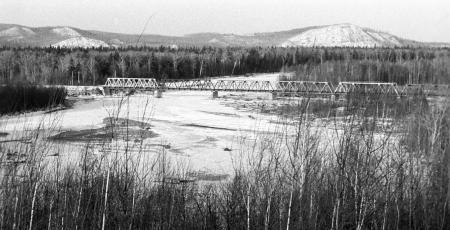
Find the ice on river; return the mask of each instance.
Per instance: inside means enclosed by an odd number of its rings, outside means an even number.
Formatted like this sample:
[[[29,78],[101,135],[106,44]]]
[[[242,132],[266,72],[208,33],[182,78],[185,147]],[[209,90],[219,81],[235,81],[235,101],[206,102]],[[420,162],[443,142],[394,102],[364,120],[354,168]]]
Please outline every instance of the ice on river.
[[[213,171],[219,173],[230,172],[233,168],[231,154],[238,152],[242,148],[240,139],[274,131],[277,117],[269,114],[261,114],[254,111],[241,111],[226,105],[222,99],[213,99],[210,91],[168,91],[163,93],[163,98],[156,98],[150,94],[141,94],[128,97],[99,97],[88,99],[78,99],[72,108],[48,114],[41,112],[35,112],[22,115],[5,117],[0,119],[1,132],[13,133],[17,136],[23,131],[35,129],[39,126],[53,135],[58,133],[77,130],[96,129],[104,127],[104,119],[111,116],[150,123],[149,129],[158,135],[157,137],[144,139],[144,145],[149,148],[142,150],[145,154],[155,154],[154,147],[166,146],[165,150],[175,158],[189,164],[192,169],[197,170]],[[237,77],[226,79],[276,80],[278,74],[271,74],[252,77]],[[271,100],[270,93],[253,93],[260,100]],[[76,143],[58,142],[57,144],[83,148],[81,143]],[[230,94],[223,92],[219,92],[219,96]],[[71,154],[71,151],[67,150],[64,154]],[[2,138],[14,138],[10,136]],[[153,146],[151,151],[149,146]]]

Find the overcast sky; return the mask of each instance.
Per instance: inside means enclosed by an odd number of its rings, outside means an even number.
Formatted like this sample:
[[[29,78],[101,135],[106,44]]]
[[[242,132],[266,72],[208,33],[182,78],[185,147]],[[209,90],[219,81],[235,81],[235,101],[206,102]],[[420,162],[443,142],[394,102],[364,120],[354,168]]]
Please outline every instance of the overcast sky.
[[[350,23],[379,30],[390,32],[398,36],[423,41],[433,41],[450,42],[450,0],[274,0],[69,0],[0,0],[0,23],[7,23],[20,24],[34,27],[64,25],[85,29],[127,33],[140,33],[150,15],[155,14],[145,32],[150,34],[181,35],[200,32],[213,32],[242,34],[285,30],[307,26],[346,23]]]

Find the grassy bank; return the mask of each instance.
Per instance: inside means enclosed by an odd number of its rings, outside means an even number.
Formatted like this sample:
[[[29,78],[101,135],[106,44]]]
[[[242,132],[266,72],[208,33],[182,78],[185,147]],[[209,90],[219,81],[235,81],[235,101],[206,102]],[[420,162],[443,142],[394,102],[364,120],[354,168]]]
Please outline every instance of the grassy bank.
[[[33,85],[22,85],[17,84],[13,85],[0,86],[0,115],[19,112],[30,111],[49,108],[60,105],[64,104],[67,93],[64,88],[54,87],[45,87]]]

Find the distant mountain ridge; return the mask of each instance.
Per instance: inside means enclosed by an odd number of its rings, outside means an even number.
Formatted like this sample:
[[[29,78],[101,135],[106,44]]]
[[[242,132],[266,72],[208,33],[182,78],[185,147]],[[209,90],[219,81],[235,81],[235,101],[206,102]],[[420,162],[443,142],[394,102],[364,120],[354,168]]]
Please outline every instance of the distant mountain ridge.
[[[139,35],[135,34],[126,34],[88,30],[84,30],[72,27],[65,26],[45,27],[33,27],[11,24],[0,24],[0,45],[4,46],[61,47],[66,47],[70,48],[79,47],[101,47],[146,46],[216,46],[220,47],[231,46],[269,46],[292,47],[384,47],[450,47],[450,43],[427,43],[404,39],[386,32],[382,32],[367,28],[360,27],[356,25],[346,23],[333,25],[307,27],[285,31],[276,32],[258,33],[247,35],[208,33],[202,33],[190,34],[183,36],[171,36],[144,34],[139,40]]]

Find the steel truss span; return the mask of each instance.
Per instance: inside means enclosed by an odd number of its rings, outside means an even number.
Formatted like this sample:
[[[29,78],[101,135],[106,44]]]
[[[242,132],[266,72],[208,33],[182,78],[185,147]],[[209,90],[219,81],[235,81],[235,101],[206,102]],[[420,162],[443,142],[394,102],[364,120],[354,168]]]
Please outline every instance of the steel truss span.
[[[154,89],[158,88],[158,84],[156,80],[153,78],[108,78],[104,86],[104,87],[109,88],[122,88],[141,89]]]
[[[123,89],[150,90],[183,90],[206,91],[223,91],[246,92],[270,92],[283,94],[284,93],[312,94],[327,95],[335,95],[353,93],[380,94],[398,96],[404,96],[416,93],[420,90],[424,89],[424,85],[411,85],[399,86],[395,83],[373,82],[340,82],[335,88],[330,82],[300,81],[269,81],[247,80],[226,80],[204,79],[182,80],[164,80],[158,81],[153,78],[108,78],[104,86],[105,89],[114,89],[118,90]],[[440,88],[445,87],[450,90],[450,86],[444,85],[439,85]]]
[[[281,81],[277,82],[250,80],[206,80],[202,79],[188,80],[171,80],[157,81],[151,78],[147,79],[143,78],[108,78],[103,88],[118,89],[133,89],[154,90],[158,89],[167,90],[183,90],[218,91],[254,92],[268,92],[291,93],[302,93],[325,94],[334,94],[333,86],[327,82],[299,81]]]
[[[328,82],[318,82],[296,81],[283,81],[277,82],[250,80],[171,80],[169,81],[163,81],[159,83],[161,89],[174,90],[197,90],[220,91],[250,92],[259,92],[302,93],[313,93],[324,94],[326,93],[331,94],[333,93],[332,86],[330,86]]]
[[[352,92],[356,93],[379,94],[386,94],[400,96],[399,88],[398,87],[396,83],[392,83],[370,82],[340,82],[336,88],[334,89],[335,94],[344,93],[352,93]]]

